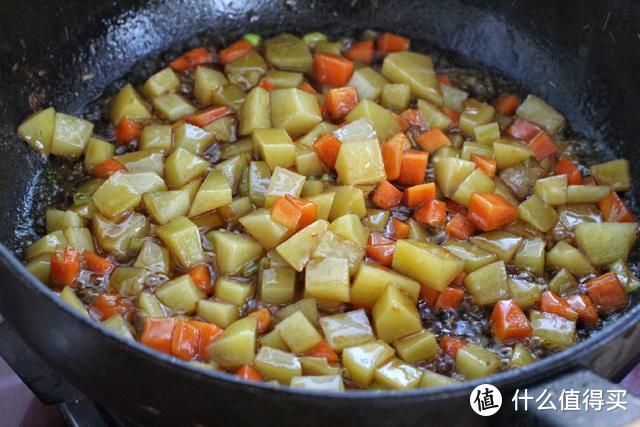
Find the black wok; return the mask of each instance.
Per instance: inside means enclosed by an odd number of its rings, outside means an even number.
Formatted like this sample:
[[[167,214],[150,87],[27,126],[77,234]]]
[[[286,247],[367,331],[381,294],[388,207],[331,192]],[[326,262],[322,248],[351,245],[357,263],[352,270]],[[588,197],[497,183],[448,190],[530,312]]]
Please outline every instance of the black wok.
[[[24,268],[16,255],[33,230],[32,204],[39,175],[49,166],[13,135],[19,122],[34,109],[51,104],[61,111],[76,112],[102,92],[108,83],[123,76],[138,60],[177,45],[206,30],[231,40],[245,32],[269,33],[331,29],[335,32],[372,27],[400,32],[425,45],[431,44],[507,76],[559,108],[578,131],[595,140],[604,141],[608,147],[597,154],[603,159],[624,156],[634,164],[640,157],[636,144],[640,100],[636,76],[640,75],[640,7],[632,0],[604,1],[513,0],[503,1],[461,0],[403,1],[188,0],[122,1],[77,0],[65,1],[6,0],[0,18],[0,241],[0,312],[25,342],[64,379],[98,402],[140,421],[154,425],[236,424],[373,425],[478,424],[489,421],[475,416],[468,405],[469,393],[479,380],[444,389],[419,390],[397,394],[313,394],[261,385],[250,386],[228,375],[201,372],[135,344],[131,345],[65,307]],[[496,375],[489,380],[505,392],[542,382],[551,389],[594,381],[602,387],[608,383],[585,368],[614,381],[640,353],[640,309],[636,298],[627,312],[584,343],[525,368]],[[628,420],[634,409],[617,416],[616,423]],[[631,196],[640,201],[640,186],[635,185]],[[640,183],[640,173],[634,166],[633,178]],[[507,392],[505,407],[511,406]]]

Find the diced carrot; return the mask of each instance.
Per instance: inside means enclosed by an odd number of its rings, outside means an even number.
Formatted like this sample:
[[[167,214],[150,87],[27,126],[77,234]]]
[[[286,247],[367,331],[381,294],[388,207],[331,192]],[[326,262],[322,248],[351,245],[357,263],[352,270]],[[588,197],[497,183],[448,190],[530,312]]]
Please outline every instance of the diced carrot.
[[[214,324],[206,322],[195,320],[190,320],[189,324],[198,329],[200,337],[199,347],[198,350],[199,358],[204,361],[208,361],[209,357],[208,348],[224,330]]]
[[[116,141],[118,145],[125,145],[139,138],[142,132],[142,128],[140,124],[134,120],[128,117],[123,117],[118,123],[116,131]]]
[[[586,285],[588,294],[595,305],[599,312],[606,314],[626,307],[628,303],[628,299],[626,293],[619,280],[616,274],[612,272],[607,273],[587,281]]]
[[[551,137],[544,131],[540,131],[534,138],[529,141],[528,147],[532,149],[534,153],[534,156],[537,161],[540,161],[556,153],[558,149],[556,145],[553,141]]]
[[[416,185],[424,183],[427,166],[428,163],[429,153],[421,151],[409,151],[402,154],[401,162],[400,175],[398,179],[398,182],[404,185]]]
[[[314,149],[320,159],[324,164],[332,169],[334,169],[341,145],[340,141],[331,134],[325,134],[318,137],[314,143]]]
[[[421,297],[426,301],[428,305],[433,306],[435,305],[440,295],[440,292],[431,287],[426,284],[421,284],[421,288],[420,293]]]
[[[455,360],[458,351],[463,348],[466,344],[464,340],[450,336],[446,335],[439,338],[439,345],[442,350]]]
[[[441,309],[457,309],[461,303],[464,297],[464,293],[463,289],[459,288],[449,287],[445,287],[441,292],[435,304],[435,307]]]
[[[511,300],[502,300],[497,302],[494,307],[491,318],[491,329],[492,333],[497,340],[501,341],[513,339],[521,339],[531,335],[532,329],[529,320],[516,301],[513,299]]]
[[[571,160],[567,157],[562,157],[564,158],[559,159],[554,169],[555,174],[558,175],[566,174],[568,179],[568,185],[580,185],[582,182],[582,176],[579,170]]]
[[[384,234],[376,232],[373,232],[369,234],[367,244],[370,245],[374,246],[381,245],[394,244],[395,242],[394,240],[390,238],[385,236]]]
[[[420,127],[418,128],[424,129],[427,127],[422,117],[417,109],[408,109],[404,111],[399,115],[404,118],[413,126]]]
[[[178,71],[184,71],[193,67],[204,64],[212,62],[213,58],[211,52],[207,49],[203,47],[199,47],[191,50],[176,58],[168,64],[173,70]]]
[[[451,81],[448,75],[446,74],[437,74],[436,79],[437,77],[438,82],[445,85],[450,86],[452,85]]]
[[[262,77],[259,81],[258,86],[270,92],[276,89],[276,86],[269,81],[269,80],[264,77]]]
[[[271,327],[272,322],[272,318],[271,313],[268,308],[266,308],[250,313],[249,316],[257,317],[257,331],[260,333],[264,333],[268,331]]]
[[[222,64],[227,64],[247,54],[253,50],[251,43],[244,39],[239,39],[227,47],[223,49],[219,52],[219,59]]]
[[[176,323],[176,319],[171,317],[167,317],[163,318],[145,318],[144,328],[140,338],[141,343],[156,350],[167,354],[171,354],[172,340],[173,331]]]
[[[372,200],[375,205],[383,209],[389,210],[394,207],[399,205],[403,197],[403,193],[392,184],[385,180],[377,185],[373,193]]]
[[[451,287],[463,287],[464,285],[464,281],[467,275],[467,273],[463,271],[459,273],[449,285]]]
[[[446,220],[446,203],[434,198],[415,209],[414,215],[415,219],[422,225],[437,228],[444,227]]]
[[[316,219],[317,213],[317,205],[313,202],[306,199],[300,198],[288,194],[284,196],[287,200],[293,204],[299,209],[301,213],[299,221],[296,227],[296,231],[298,231],[313,223]]]
[[[509,94],[504,94],[499,97],[495,103],[495,108],[498,113],[508,116],[512,116],[520,105],[519,97]]]
[[[485,173],[488,177],[492,178],[495,174],[497,167],[496,160],[480,155],[472,154],[470,160],[475,163],[477,167]]]
[[[391,227],[393,231],[393,235],[395,239],[405,239],[409,237],[410,230],[410,226],[404,222],[396,218],[392,218],[391,223]]]
[[[579,314],[573,310],[565,300],[553,292],[548,290],[541,294],[538,303],[540,310],[546,312],[561,316],[573,321],[577,320]]]
[[[276,222],[286,227],[291,230],[294,230],[297,226],[300,220],[302,214],[295,204],[292,203],[283,196],[279,196],[274,202],[271,208],[271,218]]]
[[[329,363],[337,363],[340,361],[339,357],[335,351],[330,347],[326,340],[323,340],[317,345],[311,349],[306,352],[305,355],[311,357],[325,358]]]
[[[585,176],[587,177],[583,177],[582,180],[581,184],[583,185],[592,186],[597,185],[597,183],[595,179],[595,177],[591,176]]]
[[[118,161],[114,159],[107,159],[94,166],[92,170],[92,175],[97,178],[105,179],[109,177],[117,172],[127,172],[127,168],[123,164]]]
[[[341,87],[339,88],[334,88],[327,91],[324,105],[328,114],[335,121],[341,121],[358,103],[358,95],[356,89],[352,87]]]
[[[473,193],[470,198],[467,215],[468,220],[483,231],[492,231],[507,225],[513,222],[518,218],[518,214],[517,210],[510,202],[500,195],[489,193]]]
[[[507,134],[512,137],[518,139],[525,141],[529,141],[537,135],[541,130],[539,127],[521,118],[517,118],[509,127],[507,130]]]
[[[635,218],[631,211],[618,195],[616,192],[611,192],[609,195],[604,197],[597,202],[603,219],[608,222],[635,222]]]
[[[452,213],[458,213],[462,214],[466,216],[467,211],[465,207],[459,203],[449,199],[446,200],[447,211],[451,212]]]
[[[341,56],[327,53],[317,53],[314,55],[313,70],[313,77],[318,83],[325,84],[330,84],[338,87],[345,86],[352,76],[354,67],[353,62]]]
[[[352,45],[351,48],[344,52],[344,56],[348,59],[365,63],[371,63],[373,59],[374,55],[374,44],[373,40],[367,40],[365,41],[357,42]]]
[[[401,128],[402,132],[406,131],[410,128],[411,124],[405,118],[398,114],[394,112],[391,112],[392,115],[394,119],[398,124]]]
[[[308,82],[304,81],[300,84],[299,89],[301,90],[311,94],[316,95],[319,93]]]
[[[199,354],[200,338],[200,334],[198,329],[186,321],[182,320],[178,320],[175,325],[171,342],[171,354],[183,360],[192,360]]]
[[[433,153],[441,148],[445,146],[449,146],[452,144],[449,138],[441,129],[437,128],[433,128],[419,135],[415,139],[415,141],[421,148],[430,153]]]
[[[54,288],[62,288],[66,286],[75,286],[80,270],[80,253],[70,248],[65,248],[62,253],[58,252],[54,253],[51,257],[49,283]]]
[[[106,274],[112,269],[114,265],[110,262],[104,258],[100,256],[88,251],[83,251],[83,257],[85,262],[89,270],[99,274]]]
[[[436,197],[436,188],[435,183],[431,182],[412,186],[406,188],[404,193],[405,197],[406,205],[410,208],[414,208],[419,206],[428,202]]]
[[[565,299],[569,305],[578,315],[578,321],[588,326],[595,326],[599,319],[597,311],[590,297],[586,295],[572,295]]]
[[[458,213],[453,216],[453,218],[445,225],[445,232],[450,236],[456,239],[461,240],[466,240],[474,234],[476,230],[476,228],[473,223],[470,222],[464,214]]]
[[[385,266],[391,266],[392,261],[395,250],[395,246],[394,242],[389,244],[369,245],[366,246],[366,254],[368,257]]]
[[[96,314],[100,320],[105,320],[117,314],[119,314],[126,318],[127,318],[131,315],[134,308],[133,303],[128,299],[116,294],[100,294],[93,302],[90,306],[92,312]]]
[[[388,32],[382,33],[384,34],[379,35],[376,41],[377,49],[382,52],[388,53],[408,50],[410,46],[410,39]]]
[[[442,112],[446,114],[452,121],[453,122],[449,125],[449,129],[456,128],[459,126],[460,114],[460,113],[450,108],[444,106],[442,107],[441,108]]]
[[[235,371],[234,374],[239,377],[243,379],[248,381],[261,382],[264,380],[263,376],[255,368],[248,364],[244,364]]]
[[[194,283],[196,287],[203,291],[203,292],[208,293],[211,291],[212,284],[211,283],[211,273],[207,265],[201,264],[192,268],[188,273]]]
[[[187,117],[186,120],[189,123],[199,127],[204,127],[216,120],[222,117],[232,113],[232,112],[228,107],[224,106],[215,106],[199,111],[192,115]]]
[[[402,160],[404,140],[406,137],[402,132],[391,137],[381,145],[381,152],[386,174],[388,180],[393,181],[398,179],[400,175]]]

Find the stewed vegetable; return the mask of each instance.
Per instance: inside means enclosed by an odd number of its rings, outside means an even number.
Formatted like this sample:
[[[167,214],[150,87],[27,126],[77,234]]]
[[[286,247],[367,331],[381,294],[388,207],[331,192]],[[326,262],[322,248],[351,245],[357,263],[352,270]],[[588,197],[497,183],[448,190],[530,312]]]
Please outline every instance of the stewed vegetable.
[[[621,159],[579,166],[565,116],[537,96],[495,91],[471,73],[453,69],[436,71],[431,56],[411,50],[410,40],[394,34],[366,31],[360,40],[331,41],[325,34],[260,36],[248,34],[223,49],[200,46],[177,57],[144,81],[122,86],[96,123],[48,108],[34,113],[17,129],[20,137],[40,153],[81,161],[85,173],[74,192],[45,212],[46,235],[25,249],[26,267],[73,309],[128,339],[206,369],[225,371],[249,381],[267,381],[299,388],[339,392],[346,389],[395,390],[442,386],[518,368],[576,344],[628,305],[629,296],[640,284],[627,260],[638,234],[635,217],[623,197],[631,185],[628,161]]]

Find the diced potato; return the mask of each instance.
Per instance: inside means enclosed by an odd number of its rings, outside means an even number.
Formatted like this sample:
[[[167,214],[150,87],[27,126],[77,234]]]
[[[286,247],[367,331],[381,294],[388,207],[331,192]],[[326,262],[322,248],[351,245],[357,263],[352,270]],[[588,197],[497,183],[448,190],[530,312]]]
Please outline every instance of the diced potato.
[[[514,368],[518,368],[532,363],[536,360],[534,357],[524,344],[518,343],[513,347],[513,351],[509,361],[509,367]]]
[[[309,201],[315,203],[317,207],[317,211],[316,218],[318,219],[329,220],[334,200],[336,195],[336,191],[327,191],[314,196],[306,196],[305,198]],[[361,191],[362,202],[364,205],[364,197]]]
[[[229,82],[223,72],[221,72],[205,66],[199,66],[195,68],[194,77],[194,95],[199,104],[206,105],[212,104],[212,96],[213,90],[220,86],[225,85]]]
[[[541,285],[522,278],[508,278],[508,288],[510,296],[515,299],[518,304],[524,311],[534,306],[538,302],[540,295],[544,289]]]
[[[500,140],[493,142],[493,148],[498,169],[503,169],[520,163],[530,158],[534,155],[533,151],[525,145],[515,140],[505,139],[500,139]]]
[[[574,291],[577,288],[578,284],[576,280],[572,274],[566,269],[562,268],[551,280],[548,284],[549,289],[558,294],[558,295],[562,295],[568,292]]]
[[[269,166],[272,171],[277,167],[288,168],[295,164],[295,146],[287,133],[284,129],[256,129],[252,135],[252,140],[254,144],[258,149],[261,157]]]
[[[496,254],[480,248],[473,244],[466,241],[460,241],[453,239],[449,239],[441,245],[450,252],[465,262],[464,272],[470,273],[488,264],[495,262],[498,258]]]
[[[213,89],[211,97],[213,104],[225,106],[236,112],[240,111],[246,99],[246,94],[244,90],[237,85],[233,84],[224,84]]]
[[[124,165],[130,173],[141,172],[153,172],[161,176],[164,175],[164,156],[161,150],[157,149],[149,149],[147,150],[141,150],[127,153],[122,155],[116,156],[114,158]]]
[[[243,226],[247,232],[253,236],[263,246],[265,250],[269,250],[275,247],[284,241],[290,236],[292,231],[272,219],[270,211],[263,208],[259,208],[247,215],[240,218],[239,221]]]
[[[143,201],[147,211],[156,223],[163,225],[178,217],[185,216],[189,211],[190,202],[189,199],[189,193],[185,190],[175,190],[171,191],[163,191],[143,194]]]
[[[313,325],[301,311],[298,311],[285,319],[276,326],[277,330],[289,349],[295,353],[303,353],[314,347],[322,341],[322,337]]]
[[[344,144],[344,142],[361,141],[371,139],[375,139],[378,137],[375,130],[369,121],[364,118],[359,118],[351,122],[334,130],[332,133],[334,137]]]
[[[366,246],[369,234],[369,230],[363,226],[358,216],[354,214],[348,214],[335,219],[329,226],[329,230],[337,235],[350,240],[359,246],[364,247]]]
[[[494,159],[495,157],[493,146],[470,141],[465,141],[462,146],[462,150],[460,152],[459,157],[464,160],[470,160],[472,155],[479,155],[490,158]],[[451,146],[446,146],[442,148],[451,148]],[[439,149],[438,153],[441,151]]]
[[[89,121],[69,115],[57,112],[55,115],[55,122],[53,134],[51,139],[50,152],[55,155],[74,157],[79,157],[84,151],[86,145],[93,130],[94,125]]]
[[[360,101],[356,107],[352,109],[346,117],[346,121],[351,122],[361,119],[365,120],[374,128],[377,135],[380,140],[384,140],[397,133],[401,130],[400,126],[392,115],[390,111],[368,99],[365,99]]]
[[[289,194],[296,197],[300,196],[306,177],[278,166],[276,166],[270,180],[269,185],[265,194],[265,207],[270,207],[277,198],[284,195]]]
[[[290,135],[297,136],[302,135],[309,131],[315,126],[323,120],[318,102],[315,96],[296,88],[289,88],[287,89],[278,89],[274,90],[270,93],[271,111],[271,120],[272,126],[286,130]]]
[[[133,87],[131,84],[126,84],[112,100],[110,108],[110,116],[112,125],[117,125],[123,117],[128,117],[135,120],[145,120],[151,118],[151,114],[145,102]]]
[[[610,186],[613,191],[627,191],[631,186],[631,180],[629,162],[625,159],[617,159],[610,161],[594,165],[591,167],[591,171],[597,182],[600,185]]]
[[[634,223],[626,223],[607,222],[603,223],[585,223],[578,225],[575,229],[576,240],[582,250],[595,266],[602,266],[620,260],[626,260],[637,237],[637,225]]]
[[[534,238],[536,239],[527,239],[523,240],[515,256],[513,263],[517,266],[525,269],[539,275],[543,275],[545,263],[545,240]]]
[[[456,87],[444,84],[440,84],[441,91],[443,96],[444,106],[453,110],[457,112],[462,112],[464,103],[467,99],[469,95],[468,93]]]
[[[391,283],[398,285],[414,302],[417,301],[420,291],[420,284],[416,281],[392,270],[372,264],[364,263],[360,268],[355,276],[351,290],[351,294],[350,303],[370,307],[377,301]]]
[[[469,274],[465,277],[464,284],[466,288],[479,305],[491,305],[500,300],[508,297],[508,291],[507,276],[504,261],[499,261],[485,266]]]
[[[501,360],[499,356],[481,346],[474,344],[467,344],[457,352],[455,364],[457,370],[467,379],[472,379],[479,378],[491,375],[499,371],[501,367]]]
[[[155,273],[163,273],[165,274],[169,272],[170,260],[169,253],[167,249],[159,245],[150,239],[146,239],[138,255],[134,264],[134,267],[139,267]]]
[[[494,121],[495,113],[495,109],[490,105],[474,99],[467,99],[464,104],[464,108],[459,120],[459,127],[462,132],[467,135],[474,135],[474,129],[478,126],[484,125]]]
[[[461,382],[449,376],[439,374],[429,370],[423,371],[419,387],[423,388],[434,387],[442,387],[450,385],[458,384]]]
[[[393,256],[392,265],[393,269],[405,274],[421,283],[429,286],[437,290],[441,290],[453,280],[464,268],[465,262],[444,248],[435,244],[412,240],[399,240],[396,244],[396,248]]]
[[[427,330],[422,330],[415,334],[398,339],[393,342],[393,346],[396,350],[399,356],[406,362],[411,364],[430,359],[438,353],[439,349],[438,343],[434,334]]]
[[[137,308],[141,311],[144,316],[149,317],[166,317],[166,314],[159,300],[154,296],[156,295],[146,292],[142,292],[137,299]]]
[[[379,209],[367,209],[366,216],[362,220],[363,225],[368,228],[370,232],[384,232],[390,218],[390,214],[387,210]]]
[[[421,373],[418,369],[411,365],[403,362],[398,359],[393,359],[376,369],[374,373],[374,377],[376,381],[385,386],[395,390],[406,390],[416,388],[421,380]]]
[[[205,293],[196,286],[189,275],[185,274],[163,284],[156,289],[155,296],[165,305],[175,312],[189,314],[194,312],[199,301],[206,297]]]
[[[245,304],[254,293],[254,287],[252,282],[247,283],[243,282],[224,276],[217,279],[215,286],[215,296],[220,299],[224,300],[239,306]]]
[[[249,162],[249,157],[246,155],[239,155],[217,164],[214,168],[214,171],[220,172],[225,176],[234,195],[238,192],[240,183],[243,173]]]
[[[248,174],[249,188],[249,196],[254,204],[257,206],[264,206],[265,199],[265,195],[268,189],[270,182],[270,171],[266,162],[260,161],[252,161],[249,166]]]
[[[318,176],[324,174],[327,170],[326,166],[322,162],[316,152],[300,145],[296,145],[295,154],[295,164],[297,172],[302,175],[309,177],[310,176]],[[319,181],[316,181],[322,188],[322,183]]]
[[[359,100],[368,99],[375,101],[380,95],[384,86],[388,84],[388,80],[381,75],[374,69],[370,67],[362,67],[354,71],[351,78],[347,84],[347,86],[354,87],[358,94]]]
[[[239,140],[234,143],[225,145],[222,149],[221,154],[221,158],[225,160],[241,155],[245,154],[250,155],[253,153],[253,142],[250,137],[246,137]]]
[[[319,260],[312,260],[307,266],[305,272],[305,292],[309,295],[316,298],[328,300],[347,302],[349,301],[349,273],[347,260],[342,258],[324,258]]]
[[[171,121],[179,120],[196,112],[196,108],[186,99],[181,95],[174,93],[167,93],[153,98],[152,103],[155,110],[165,119]]]
[[[17,134],[35,150],[45,155],[49,154],[51,147],[51,143],[54,131],[56,113],[54,107],[50,107],[36,112],[29,116],[17,129]]]
[[[237,320],[240,314],[239,306],[229,302],[210,300],[204,300],[202,299],[197,302],[197,315],[206,321],[214,324],[222,328],[226,328],[231,324]]]
[[[283,307],[274,313],[273,318],[275,323],[277,324],[297,312],[301,312],[312,324],[317,326],[319,324],[318,319],[318,311],[316,299],[312,298],[304,298]]]
[[[167,67],[152,75],[145,83],[142,90],[144,95],[150,98],[154,98],[168,92],[176,91],[179,88],[180,84],[178,77],[171,68]]]
[[[329,222],[322,220],[318,220],[301,230],[287,240],[276,247],[277,253],[285,259],[295,270],[300,272],[309,261],[312,253],[316,249],[329,226]]]
[[[102,322],[103,325],[117,334],[127,339],[133,340],[133,335],[132,335],[130,327],[125,319],[119,313],[110,317],[106,320]]]
[[[93,241],[93,237],[88,229],[84,227],[69,227],[64,230],[64,234],[68,244],[71,248],[81,252],[87,251],[90,252],[95,253],[95,249]]]
[[[127,178],[127,173],[117,172],[109,177],[92,196],[92,200],[98,210],[105,216],[111,219],[118,218],[128,211],[135,209],[141,203],[141,196]]]
[[[115,145],[103,140],[93,137],[89,137],[85,150],[84,163],[86,171],[91,171],[93,167],[102,162],[113,157],[115,150]]]
[[[213,135],[215,140],[219,142],[232,142],[236,141],[237,137],[236,119],[230,115],[225,116],[221,117],[206,125],[203,129],[209,132]]]
[[[567,203],[567,184],[568,180],[566,174],[553,176],[537,180],[533,188],[533,192],[548,205],[562,205]]]
[[[189,212],[189,217],[200,215],[204,213],[227,205],[232,202],[232,191],[225,176],[218,171],[213,171],[205,178],[198,191]]]
[[[182,148],[178,148],[166,159],[165,166],[165,178],[168,186],[172,189],[178,189],[182,187],[192,180],[203,174],[209,166],[209,162],[197,156]]]
[[[305,198],[318,195],[322,193],[324,189],[324,185],[322,181],[315,179],[307,179],[304,185],[301,194],[301,198]],[[298,145],[297,150],[298,148],[306,150],[311,151]]]
[[[129,249],[129,245],[132,238],[142,237],[147,235],[149,231],[149,223],[144,215],[133,212],[119,223],[110,221],[98,213],[96,213],[92,221],[93,233],[99,245],[104,251],[115,254],[119,256],[123,256],[127,254]]]
[[[239,113],[239,127],[238,131],[240,135],[250,135],[254,130],[271,128],[271,116],[270,97],[268,92],[264,89],[260,87],[254,87],[249,93]]]
[[[90,315],[82,302],[78,297],[75,292],[73,288],[69,286],[65,286],[60,293],[60,299],[68,305],[77,312],[88,317]]]
[[[487,124],[475,127],[474,132],[475,138],[478,143],[491,145],[496,140],[500,139],[500,128],[498,122],[492,122]]]
[[[284,341],[281,336],[278,330],[274,329],[266,334],[260,337],[260,345],[263,347],[268,347],[280,350],[287,352],[290,350],[289,349]]]
[[[343,364],[349,375],[351,380],[363,386],[369,386],[373,380],[375,370],[384,364],[388,360],[393,357],[394,351],[389,345],[381,341],[374,341],[345,348],[343,352]]]
[[[293,301],[295,293],[296,277],[296,271],[292,268],[287,266],[285,267],[274,267],[261,269],[259,273],[259,290],[258,297],[261,302],[269,304],[287,304]]]
[[[262,56],[254,50],[252,50],[227,64],[226,63],[224,70],[230,82],[239,86],[247,90],[257,85],[261,77],[266,73],[267,65]]]
[[[542,232],[547,232],[555,225],[558,220],[558,215],[554,208],[544,202],[541,198],[534,194],[518,206],[518,214],[521,219],[527,222]]]
[[[137,172],[135,173],[127,173],[126,178],[138,194],[142,195],[149,192],[167,191],[167,187],[163,179],[157,174],[153,172]]]
[[[362,189],[349,185],[336,187],[329,216],[329,220],[333,221],[341,216],[353,213],[362,218],[366,215],[366,207],[364,194]]]
[[[118,293],[122,295],[137,295],[141,293],[143,289],[145,281],[149,273],[144,268],[123,266],[117,266],[110,275],[109,282],[110,287]]]
[[[312,258],[328,258],[332,257],[345,259],[347,262],[350,276],[352,276],[359,270],[364,254],[364,247],[356,244],[350,240],[340,236],[330,231],[327,231],[312,254]]]
[[[444,158],[440,158],[435,164],[435,181],[446,197],[451,197],[460,185],[476,168],[475,163],[468,161],[452,157],[448,157]]]
[[[268,380],[274,380],[282,384],[288,385],[291,381],[291,379],[302,375],[302,367],[297,357],[290,353],[267,347],[262,347],[255,358],[254,364],[257,370]]]
[[[216,263],[219,271],[223,274],[235,274],[239,272],[249,263],[264,255],[263,247],[255,240],[248,235],[235,233],[224,230],[215,230],[206,234],[207,239],[212,242],[215,248],[216,256]]]
[[[640,288],[640,282],[631,270],[627,262],[623,260],[619,260],[609,265],[609,270],[616,274],[621,284],[627,293],[631,293]]]
[[[540,126],[551,135],[558,133],[565,125],[565,118],[554,108],[536,96],[529,94],[524,101],[519,107],[516,112],[519,117],[536,124]]]
[[[190,220],[185,217],[178,217],[157,229],[157,233],[159,237],[168,248],[181,266],[186,268],[190,268],[200,263],[204,262],[204,254],[198,229]]]
[[[43,283],[46,284],[48,283],[50,275],[51,253],[43,253],[29,260],[26,266],[27,270]]]
[[[344,391],[344,384],[341,375],[326,375],[321,376],[300,376],[291,378],[290,386],[294,388],[300,388],[304,389],[322,391],[339,392]]]
[[[510,187],[506,185],[504,181],[499,177],[494,177],[494,181],[495,187],[494,193],[499,195],[503,197],[509,201],[512,205],[516,207],[519,205],[519,201],[514,195]]]
[[[295,88],[299,87],[302,83],[304,79],[304,75],[299,72],[284,71],[273,69],[266,72],[265,78],[272,84],[277,88]]]
[[[377,336],[385,342],[391,342],[397,339],[419,331],[422,329],[420,317],[414,302],[395,284],[390,284],[376,302],[372,309],[372,313]]]
[[[329,316],[324,316],[320,318],[320,325],[327,342],[332,349],[339,352],[348,347],[362,344],[374,340],[373,331],[366,313],[363,309],[359,309]]]
[[[313,59],[306,43],[301,39],[289,33],[282,33],[265,41],[264,43],[266,60],[271,64],[280,69],[303,72],[310,72],[312,67]]]
[[[611,192],[611,187],[599,185],[569,185],[567,188],[567,203],[571,204],[586,203],[590,203],[594,204]]]
[[[328,362],[326,358],[322,357],[300,357],[299,359],[302,366],[303,373],[306,375],[312,375],[316,376],[327,375],[341,375],[342,371],[340,367],[332,365]]]
[[[563,348],[570,347],[575,343],[576,322],[555,314],[531,310],[529,317],[532,329],[532,335],[541,338],[544,343],[549,346]]]
[[[447,129],[452,123],[452,119],[443,112],[436,106],[428,102],[418,98],[417,104],[420,114],[425,123],[431,128]]]
[[[208,350],[210,358],[220,366],[224,368],[231,368],[238,367],[244,364],[251,364],[254,362],[256,347],[256,339],[257,319],[251,316],[247,316],[236,321],[227,328],[214,343],[209,346]]]
[[[396,84],[385,84],[382,89],[380,102],[382,106],[389,109],[401,111],[406,109],[409,105],[411,97],[411,90],[409,84],[400,83]]]
[[[45,215],[46,230],[48,234],[58,230],[64,230],[70,227],[83,227],[85,223],[84,219],[76,213],[70,210],[63,211],[56,209],[47,209]]]
[[[414,96],[425,99],[439,106],[443,104],[443,100],[439,83],[436,78],[432,60],[429,56],[413,52],[406,51],[389,53],[385,58],[381,71],[382,75],[394,83],[406,83],[411,87],[411,91]]]
[[[477,192],[480,193],[492,193],[495,186],[492,179],[487,176],[481,169],[476,169],[465,178],[451,197],[455,201],[465,206],[468,206],[469,200],[472,194]]]
[[[184,149],[194,154],[200,154],[206,150],[214,141],[214,135],[211,133],[199,127],[186,123],[182,123],[174,129],[174,147]]]
[[[560,241],[547,253],[546,260],[547,265],[553,267],[560,269],[564,268],[575,274],[582,276],[594,273],[593,267],[587,258],[577,249],[564,241]],[[598,245],[603,243],[601,240]]]
[[[352,185],[371,184],[375,184],[385,180],[386,176],[379,143],[374,139],[369,139],[371,140],[347,142],[341,144],[335,167],[338,174],[338,181],[342,184]]]
[[[313,145],[316,139],[320,136],[326,134],[331,134],[335,129],[336,131],[336,126],[328,122],[324,121],[313,127],[310,131],[296,141],[296,144],[306,147],[313,150]]]

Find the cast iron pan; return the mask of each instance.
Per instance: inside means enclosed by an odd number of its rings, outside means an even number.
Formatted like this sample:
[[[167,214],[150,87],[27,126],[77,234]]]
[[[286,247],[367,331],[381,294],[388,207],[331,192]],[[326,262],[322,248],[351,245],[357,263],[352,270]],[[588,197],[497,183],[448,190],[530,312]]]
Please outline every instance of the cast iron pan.
[[[338,395],[305,393],[262,385],[250,386],[227,375],[201,372],[136,344],[129,345],[113,334],[69,311],[29,274],[15,255],[33,233],[32,205],[36,182],[48,165],[14,136],[17,124],[34,109],[51,105],[64,112],[79,112],[111,82],[121,77],[139,60],[170,48],[186,48],[185,42],[198,33],[211,32],[229,41],[248,31],[270,34],[285,31],[331,30],[337,32],[371,27],[399,32],[424,45],[436,46],[508,77],[558,107],[577,130],[590,139],[604,141],[608,148],[597,153],[602,160],[622,155],[635,164],[640,158],[636,145],[639,103],[636,79],[640,72],[640,11],[632,0],[598,1],[515,0],[487,2],[479,0],[385,1],[327,1],[137,0],[108,2],[97,0],[50,1],[24,0],[8,2],[0,17],[0,219],[0,312],[24,341],[64,379],[98,402],[142,422],[154,425],[287,425],[291,424],[318,425],[423,425],[427,423],[454,425],[482,424],[490,421],[476,416],[469,407],[469,392],[480,380],[449,388],[374,394],[350,392]],[[640,342],[639,310],[636,297],[630,309],[611,325],[578,346],[520,370],[502,373],[489,380],[503,390],[506,403],[497,422],[509,416],[510,391],[537,383],[556,391],[561,386],[595,384],[605,388],[607,381],[583,369],[587,368],[611,380],[636,359]],[[632,398],[630,412],[616,414],[614,425],[639,415]],[[575,413],[555,414],[552,423],[577,422]],[[638,200],[640,186],[635,186],[631,196]],[[640,180],[638,168],[632,168],[633,179]]]

